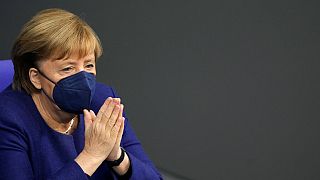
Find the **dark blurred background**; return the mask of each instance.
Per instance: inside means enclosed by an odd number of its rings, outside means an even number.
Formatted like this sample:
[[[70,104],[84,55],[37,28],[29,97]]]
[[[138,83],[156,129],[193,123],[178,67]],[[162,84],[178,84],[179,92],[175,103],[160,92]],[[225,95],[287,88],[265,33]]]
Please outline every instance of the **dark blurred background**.
[[[320,179],[320,117],[319,85],[320,11],[320,1],[286,0],[184,0],[84,1],[20,1],[2,1],[0,8],[0,59],[9,59],[11,47],[23,24],[38,11],[47,8],[57,7],[71,11],[85,19],[93,28],[101,39],[105,53],[98,63],[98,80],[114,87],[125,103],[127,115],[146,151],[158,168],[166,174],[185,179],[199,180],[208,179],[231,180],[237,179],[244,180],[283,180]]]

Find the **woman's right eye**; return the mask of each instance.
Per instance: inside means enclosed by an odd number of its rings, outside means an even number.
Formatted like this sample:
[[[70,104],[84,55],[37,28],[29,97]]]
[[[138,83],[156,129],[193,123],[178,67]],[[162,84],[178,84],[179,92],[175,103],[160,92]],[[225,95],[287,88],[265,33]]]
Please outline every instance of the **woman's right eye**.
[[[63,68],[62,71],[67,72],[72,70],[72,67],[65,67],[67,68]]]

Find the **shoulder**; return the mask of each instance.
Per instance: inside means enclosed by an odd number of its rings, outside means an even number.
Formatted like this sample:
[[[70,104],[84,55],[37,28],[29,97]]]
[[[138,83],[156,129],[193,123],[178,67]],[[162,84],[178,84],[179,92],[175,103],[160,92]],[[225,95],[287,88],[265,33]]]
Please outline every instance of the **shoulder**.
[[[108,85],[102,84],[104,83],[97,82],[96,85],[95,95],[93,96],[101,96],[99,97],[104,96],[112,96],[114,95],[114,91],[112,87]]]
[[[0,110],[6,112],[10,113],[11,112],[16,112],[16,110],[23,109],[27,107],[30,102],[31,98],[31,96],[27,94],[27,93],[23,91],[18,91],[10,89],[12,88],[7,88],[7,89],[0,93]]]
[[[31,124],[30,118],[34,117],[33,116],[32,104],[33,102],[31,96],[26,93],[27,92],[12,90],[11,88],[7,88],[7,89],[0,93],[0,125],[3,126],[13,126],[23,128],[21,127],[25,125],[25,123],[30,122]]]

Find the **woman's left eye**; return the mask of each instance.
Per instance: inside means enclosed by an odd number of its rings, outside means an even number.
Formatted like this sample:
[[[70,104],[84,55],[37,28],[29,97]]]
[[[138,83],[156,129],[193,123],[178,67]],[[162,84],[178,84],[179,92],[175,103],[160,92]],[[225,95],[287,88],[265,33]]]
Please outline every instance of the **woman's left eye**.
[[[85,66],[88,68],[93,68],[95,66],[93,64],[89,64]]]

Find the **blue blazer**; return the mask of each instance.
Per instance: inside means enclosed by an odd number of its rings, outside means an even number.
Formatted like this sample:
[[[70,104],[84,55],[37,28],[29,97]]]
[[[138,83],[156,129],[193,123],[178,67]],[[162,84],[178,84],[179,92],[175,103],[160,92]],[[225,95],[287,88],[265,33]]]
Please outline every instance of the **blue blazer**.
[[[106,163],[102,163],[93,175],[89,178],[74,160],[83,149],[84,145],[84,122],[83,115],[80,115],[80,121],[78,127],[73,134],[69,135],[62,134],[51,129],[44,121],[38,111],[30,95],[23,91],[14,91],[10,86],[0,94],[0,179],[20,180],[25,179],[50,179],[59,180],[66,179],[71,180],[94,179],[121,179]],[[162,179],[160,175],[152,163],[144,152],[126,117],[124,133],[122,138],[121,145],[126,151],[131,163],[130,173],[128,174],[130,179],[149,180]],[[97,113],[107,97],[117,97],[114,91],[111,87],[97,83],[96,92],[93,99],[92,106],[92,110]]]

